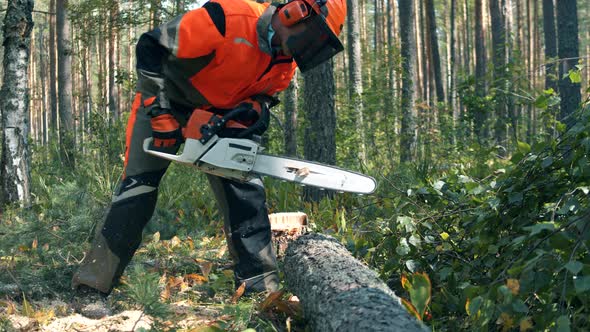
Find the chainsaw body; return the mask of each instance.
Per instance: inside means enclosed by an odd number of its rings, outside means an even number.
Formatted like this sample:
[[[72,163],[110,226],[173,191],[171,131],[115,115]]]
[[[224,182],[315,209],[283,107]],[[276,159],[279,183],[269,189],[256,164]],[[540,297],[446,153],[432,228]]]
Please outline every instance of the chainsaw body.
[[[231,112],[222,118],[213,117],[204,124],[195,123],[196,116],[188,122],[184,147],[180,155],[165,153],[151,149],[152,138],[147,138],[143,144],[143,148],[146,153],[175,162],[191,165],[206,173],[242,181],[247,181],[258,176],[268,176],[295,183],[305,186],[310,186],[342,192],[348,192],[360,194],[372,194],[376,188],[376,182],[372,177],[328,165],[292,158],[268,155],[261,153],[264,149],[256,142],[247,138],[221,138],[216,134],[236,115]]]

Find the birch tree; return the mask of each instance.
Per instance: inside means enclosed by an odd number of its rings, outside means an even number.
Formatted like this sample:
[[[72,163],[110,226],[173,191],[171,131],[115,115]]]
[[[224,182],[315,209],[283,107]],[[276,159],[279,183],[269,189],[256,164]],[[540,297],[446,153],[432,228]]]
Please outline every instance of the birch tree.
[[[2,123],[2,152],[0,162],[0,174],[2,190],[0,194],[0,204],[11,203],[19,203],[22,207],[30,204],[30,171],[29,150],[27,138],[29,131],[28,115],[29,109],[28,76],[28,68],[30,52],[30,37],[33,26],[32,13],[34,4],[32,0],[14,0],[8,2],[4,24],[4,43],[3,84],[0,93],[0,108]]]
[[[347,22],[347,32],[349,64],[349,92],[350,104],[356,115],[356,128],[359,136],[358,155],[359,159],[362,164],[366,164],[366,150],[365,141],[364,120],[363,116],[364,108],[362,97],[363,91],[362,66],[359,18],[359,13],[358,0],[347,0],[348,11]]]

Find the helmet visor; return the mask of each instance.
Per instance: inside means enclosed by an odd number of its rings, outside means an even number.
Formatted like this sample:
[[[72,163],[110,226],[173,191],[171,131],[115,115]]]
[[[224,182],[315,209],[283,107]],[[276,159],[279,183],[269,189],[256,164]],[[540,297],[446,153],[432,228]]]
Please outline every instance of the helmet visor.
[[[287,46],[299,68],[303,72],[315,67],[332,57],[343,50],[343,45],[337,37],[328,26],[322,15],[314,15],[304,20],[306,27],[301,33],[290,36],[287,40]]]

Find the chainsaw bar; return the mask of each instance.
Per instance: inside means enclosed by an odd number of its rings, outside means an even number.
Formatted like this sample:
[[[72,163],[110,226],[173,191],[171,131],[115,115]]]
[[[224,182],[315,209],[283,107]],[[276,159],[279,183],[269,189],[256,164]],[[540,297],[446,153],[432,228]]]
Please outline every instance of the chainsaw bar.
[[[292,158],[258,154],[256,161],[252,170],[253,173],[272,177],[291,182],[295,182],[305,186],[310,186],[342,192],[349,192],[359,194],[370,194],[374,192],[376,188],[376,182],[372,177],[362,174],[319,163],[300,160]]]
[[[247,139],[215,138],[203,145],[196,139],[186,139],[184,150],[180,156],[156,151],[150,149],[151,138],[145,139],[143,148],[145,152],[161,158],[195,166],[203,172],[223,177],[246,181],[258,176],[267,176],[286,181],[297,183],[303,186],[309,186],[341,192],[349,192],[359,194],[372,194],[376,188],[376,181],[371,177],[355,172],[342,169],[334,166],[286,157],[267,155],[258,153],[262,148],[255,142]]]

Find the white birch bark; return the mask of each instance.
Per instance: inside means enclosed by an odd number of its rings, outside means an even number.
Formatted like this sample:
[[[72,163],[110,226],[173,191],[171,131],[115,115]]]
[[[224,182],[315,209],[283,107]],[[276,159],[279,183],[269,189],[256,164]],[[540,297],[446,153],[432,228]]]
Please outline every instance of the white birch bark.
[[[33,0],[14,0],[8,2],[4,24],[4,39],[3,84],[0,93],[0,110],[2,114],[2,152],[0,162],[1,194],[0,203],[18,203],[22,206],[27,206],[30,202],[30,168],[28,142],[29,126],[27,113],[29,109],[28,78],[28,68],[30,52],[30,36],[33,25],[32,16]]]

